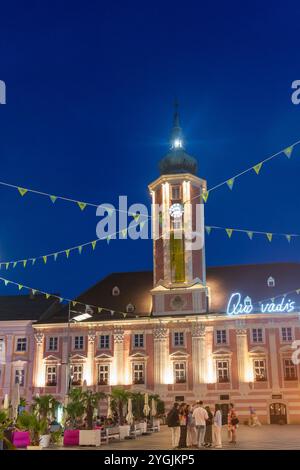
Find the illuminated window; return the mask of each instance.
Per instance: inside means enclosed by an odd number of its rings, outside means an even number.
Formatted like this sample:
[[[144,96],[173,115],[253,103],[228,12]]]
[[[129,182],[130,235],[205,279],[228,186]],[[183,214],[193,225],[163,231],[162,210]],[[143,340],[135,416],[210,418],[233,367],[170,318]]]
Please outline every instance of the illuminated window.
[[[98,367],[98,385],[108,385],[109,383],[109,370],[110,366],[107,364],[100,364]]]
[[[145,367],[144,363],[139,362],[137,363],[133,363],[133,383],[136,384],[144,384],[145,382]]]
[[[181,187],[179,185],[175,185],[173,186],[172,187],[172,197],[171,195],[172,200],[180,200],[181,192]]]
[[[23,387],[24,386],[25,376],[25,372],[23,368],[21,369],[16,369],[15,372],[15,384],[18,384]]]
[[[174,332],[174,346],[184,346],[184,333],[182,332]]]
[[[227,334],[226,330],[216,330],[216,343],[219,344],[226,344],[227,342]]]
[[[282,341],[284,342],[288,342],[292,341],[292,328],[290,327],[282,327],[281,329]]]
[[[217,375],[217,379],[219,383],[228,383],[229,381],[229,361],[227,360],[217,360],[216,365]]]
[[[49,337],[48,350],[51,351],[57,351],[58,347],[58,338],[56,337]]]
[[[71,369],[72,386],[73,385],[80,385],[82,384],[82,380],[83,366],[81,365],[73,365]]]
[[[283,363],[284,369],[284,380],[297,380],[297,368],[295,364],[293,363],[291,359],[284,359],[284,365]]]
[[[175,362],[173,368],[174,366],[174,379],[175,383],[186,383],[186,363],[184,362]]]
[[[5,343],[3,338],[0,338],[0,365],[4,363],[5,363]]]
[[[134,341],[133,342],[134,348],[144,348],[144,335],[142,334],[134,334],[134,338],[133,336]]]
[[[52,366],[46,366],[46,386],[56,386],[57,384],[57,366],[50,365]]]
[[[275,279],[271,276],[270,276],[267,281],[268,288],[269,287],[275,287]]]
[[[74,339],[74,349],[77,350],[82,350],[84,346],[84,337],[82,336],[75,336]]]
[[[265,381],[267,380],[266,367],[266,361],[263,359],[255,359],[254,362],[254,377],[255,381]]]
[[[262,328],[253,328],[252,331],[252,342],[254,343],[258,343],[263,342],[263,332]]]
[[[109,349],[110,345],[110,336],[108,335],[100,335],[100,338],[99,343],[100,349]]]
[[[23,352],[27,350],[27,338],[23,337],[17,339],[16,351],[19,352]]]

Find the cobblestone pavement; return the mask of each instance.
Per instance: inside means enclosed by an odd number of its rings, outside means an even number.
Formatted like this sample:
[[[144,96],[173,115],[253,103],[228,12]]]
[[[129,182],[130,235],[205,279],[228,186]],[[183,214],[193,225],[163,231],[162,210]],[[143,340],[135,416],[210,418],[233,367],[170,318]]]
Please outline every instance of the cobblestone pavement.
[[[235,445],[228,443],[226,426],[222,429],[223,450],[256,450],[263,449],[268,450],[283,449],[287,450],[296,449],[300,450],[300,425],[287,425],[283,426],[275,425],[267,425],[255,428],[249,428],[248,426],[240,425],[237,433],[238,443]],[[118,442],[112,442],[108,445],[102,445],[98,448],[92,447],[60,448],[60,450],[89,450],[93,449],[102,450],[166,450],[170,449],[171,433],[167,426],[162,426],[160,432],[145,436],[141,436],[135,439]],[[202,448],[200,451],[210,452],[211,449]],[[190,450],[199,451],[195,448]]]

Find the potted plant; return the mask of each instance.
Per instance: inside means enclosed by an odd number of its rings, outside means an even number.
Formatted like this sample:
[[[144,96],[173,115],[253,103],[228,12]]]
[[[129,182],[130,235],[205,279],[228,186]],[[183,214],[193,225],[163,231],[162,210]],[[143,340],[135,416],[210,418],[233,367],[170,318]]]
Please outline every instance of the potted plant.
[[[42,447],[41,442],[41,436],[47,435],[46,434],[48,426],[47,419],[41,418],[33,413],[25,412],[18,416],[16,427],[22,430],[29,431],[30,437],[31,445],[26,447],[29,450],[40,450]],[[49,438],[50,441],[50,435]]]
[[[116,405],[118,411],[119,423],[120,433],[120,437],[121,439],[125,437],[130,435],[130,425],[126,424],[125,421],[124,412],[124,408],[128,401],[128,400],[132,395],[131,393],[123,388],[119,387],[116,387],[112,389],[111,396],[113,403],[113,404],[117,404]]]
[[[54,418],[56,409],[59,403],[52,394],[43,395],[38,397],[34,397],[33,402],[33,411],[39,415],[41,421],[45,419],[46,423],[48,418]],[[49,448],[51,438],[50,433],[49,427],[46,425],[44,434],[41,435],[40,439],[40,443],[41,447],[45,448]]]
[[[8,418],[7,414],[4,410],[0,410],[0,450],[3,450],[3,445],[5,442],[7,449],[11,450],[15,448],[10,440],[5,436],[5,432],[9,427],[12,423]]]

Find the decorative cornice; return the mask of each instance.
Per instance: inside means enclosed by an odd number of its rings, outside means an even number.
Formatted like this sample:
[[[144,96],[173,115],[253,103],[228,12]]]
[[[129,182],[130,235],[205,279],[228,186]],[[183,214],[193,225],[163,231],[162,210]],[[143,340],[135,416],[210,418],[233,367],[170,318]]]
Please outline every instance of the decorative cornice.
[[[124,339],[124,329],[119,328],[115,328],[113,332],[114,336],[114,342],[117,343],[123,343]]]
[[[93,330],[89,330],[88,335],[88,342],[93,344],[94,343],[96,338],[96,334]]]
[[[37,345],[42,345],[43,343],[44,337],[44,333],[40,332],[38,332],[34,334],[35,342],[36,340]]]
[[[168,329],[161,326],[159,326],[153,329],[153,334],[154,340],[159,341],[161,341],[165,340],[168,336]]]
[[[193,338],[198,338],[203,337],[201,338],[205,337],[206,329],[204,324],[200,323],[197,322],[192,325],[191,333]]]

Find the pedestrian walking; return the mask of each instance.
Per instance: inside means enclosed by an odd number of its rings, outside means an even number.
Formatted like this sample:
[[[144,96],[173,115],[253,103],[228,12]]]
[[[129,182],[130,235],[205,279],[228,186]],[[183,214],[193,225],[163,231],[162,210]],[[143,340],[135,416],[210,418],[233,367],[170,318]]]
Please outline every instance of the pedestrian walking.
[[[239,424],[239,421],[236,413],[234,407],[234,406],[231,402],[228,415],[228,425],[229,439],[229,443],[236,444],[237,425]]]
[[[215,448],[222,448],[222,438],[221,434],[222,428],[222,416],[221,409],[219,404],[215,404],[215,410],[213,422],[214,422],[213,427],[213,436],[214,444]]]
[[[193,418],[194,418],[197,431],[197,444],[199,448],[204,445],[204,440],[206,425],[206,420],[208,419],[208,415],[207,412],[203,406],[203,401],[200,401],[196,403],[198,405],[193,412]]]
[[[206,421],[206,427],[204,441],[205,447],[212,447],[212,435],[213,419],[213,415],[211,411],[209,406],[206,406],[205,409],[206,410],[208,415],[208,419]]]
[[[186,448],[187,446],[187,431],[188,411],[188,406],[186,403],[182,403],[179,408],[179,412],[180,432],[180,437],[178,447],[181,448]]]
[[[187,426],[187,445],[188,447],[192,447],[197,446],[197,434],[196,430],[195,421],[193,417],[193,408],[192,406],[188,406]]]
[[[172,448],[178,448],[180,436],[180,431],[179,410],[179,403],[175,402],[172,409],[170,411],[167,416],[167,420],[166,421],[167,425],[171,428],[172,444]]]

